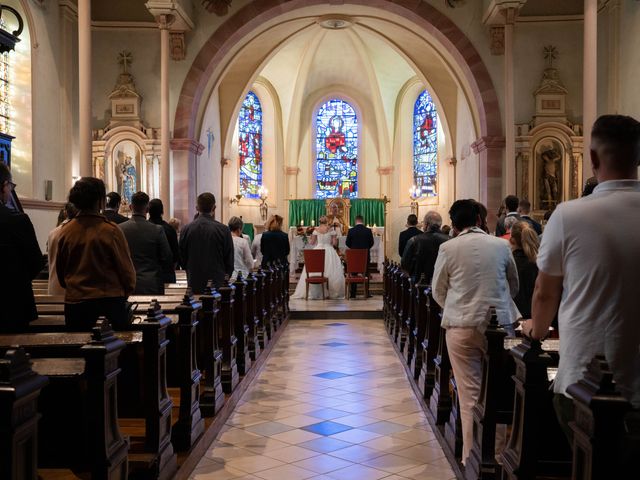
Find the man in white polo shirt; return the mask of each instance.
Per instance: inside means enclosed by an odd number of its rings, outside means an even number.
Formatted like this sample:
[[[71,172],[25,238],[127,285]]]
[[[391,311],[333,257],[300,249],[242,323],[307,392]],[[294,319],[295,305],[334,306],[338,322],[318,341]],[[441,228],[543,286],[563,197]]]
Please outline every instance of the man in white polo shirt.
[[[605,114],[596,121],[592,129],[591,160],[598,185],[590,196],[563,203],[555,211],[545,229],[537,261],[539,272],[532,300],[532,320],[523,323],[524,334],[537,339],[544,338],[557,311],[560,337],[560,364],[554,383],[554,403],[561,425],[569,438],[573,437],[567,423],[573,419],[573,403],[566,393],[567,387],[583,378],[587,365],[596,354],[604,354],[612,370],[619,389],[635,408],[640,408],[640,314],[638,301],[640,294],[640,185],[638,179],[638,167],[640,160],[640,123],[631,117]]]

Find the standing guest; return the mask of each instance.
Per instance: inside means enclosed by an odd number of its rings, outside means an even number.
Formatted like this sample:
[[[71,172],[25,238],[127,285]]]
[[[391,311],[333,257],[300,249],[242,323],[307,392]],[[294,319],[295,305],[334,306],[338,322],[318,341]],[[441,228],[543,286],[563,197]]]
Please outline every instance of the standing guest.
[[[404,251],[401,262],[402,268],[410,274],[415,280],[419,280],[423,273],[426,281],[430,284],[432,279],[435,263],[437,258],[440,245],[449,239],[448,235],[444,234],[441,230],[442,218],[440,214],[434,211],[428,211],[424,218],[424,233],[416,236],[410,239]]]
[[[170,224],[163,220],[162,216],[164,212],[163,207],[163,202],[159,199],[152,199],[149,203],[149,222],[162,227],[166,236],[172,255],[172,261],[170,266],[163,271],[163,283],[176,283],[176,278],[175,270],[179,262],[179,248],[177,231]]]
[[[213,280],[215,286],[219,287],[223,285],[226,276],[232,275],[234,262],[234,251],[231,233],[228,227],[214,219],[216,204],[215,196],[211,193],[207,192],[199,195],[197,199],[197,206],[198,214],[192,222],[188,224],[182,229],[180,237],[180,255],[182,266],[186,269],[188,284],[192,288],[194,293],[199,294],[203,293],[208,281]]]
[[[262,261],[261,263],[263,267],[272,262],[279,260],[284,264],[288,264],[288,256],[290,252],[290,247],[288,235],[282,231],[283,219],[280,215],[273,215],[267,222],[266,230],[263,234],[260,240],[260,247],[262,255]]]
[[[99,213],[104,204],[105,188],[103,181],[92,177],[83,177],[75,183],[69,194],[69,201],[75,205],[78,210],[77,216],[63,226],[59,235],[56,258],[56,271],[60,284],[65,290],[65,323],[70,330],[88,331],[94,326],[98,316],[105,316],[117,329],[128,323],[126,299],[135,290],[136,274],[131,258],[127,242],[121,230]]]
[[[519,289],[518,293],[514,298],[514,302],[523,318],[531,318],[531,304],[535,283],[538,273],[538,268],[536,264],[539,246],[539,239],[537,234],[531,225],[525,221],[520,221],[511,227],[510,244],[512,249],[512,253],[517,267],[519,283]]]
[[[442,244],[435,264],[432,286],[434,300],[443,308],[442,327],[446,329],[446,342],[453,371],[457,384],[463,435],[463,464],[467,460],[473,441],[473,422],[472,409],[479,399],[482,375],[482,359],[486,349],[485,331],[488,323],[488,310],[495,306],[500,324],[509,325],[513,324],[512,297],[518,292],[518,278],[516,265],[508,244],[502,240],[488,234],[476,225],[481,223],[477,203],[473,200],[457,200],[449,211],[453,227],[457,234],[455,238]]]
[[[501,216],[498,220],[496,227],[495,236],[501,237],[507,233],[504,224],[506,218],[512,216],[517,217],[515,218],[520,219],[518,212],[519,201],[518,197],[512,195],[508,195],[504,200],[504,205],[507,212],[505,216]]]
[[[48,253],[48,268],[49,272],[48,283],[48,291],[49,295],[65,295],[65,290],[61,286],[58,280],[56,269],[56,258],[58,239],[59,235],[62,230],[62,226],[77,216],[78,211],[72,203],[67,202],[64,208],[65,214],[65,220],[53,230],[49,234],[47,243]]]
[[[449,237],[452,230],[450,226],[449,225],[445,225],[441,227],[441,233]]]
[[[504,228],[506,232],[506,233],[499,237],[508,241],[509,241],[511,237],[511,229],[514,225],[520,221],[522,221],[517,217],[513,216],[509,216],[504,219]]]
[[[168,223],[176,232],[179,238],[180,233],[180,229],[181,223],[179,219],[173,217],[169,219]]]
[[[255,261],[255,265],[261,265],[262,260],[261,245],[262,233],[258,233],[255,237],[251,245],[251,253]],[[267,230],[266,229],[267,225],[265,222],[263,231]]]
[[[254,261],[250,249],[249,244],[242,235],[243,221],[238,217],[233,216],[229,221],[228,225],[232,235],[234,251],[234,269],[232,278],[236,278],[239,271],[246,277],[252,270]]]
[[[2,306],[0,310],[0,332],[14,332],[23,331],[31,321],[37,318],[37,312],[31,282],[44,266],[43,258],[32,223],[26,214],[14,211],[6,206],[11,200],[13,189],[17,186],[13,183],[11,172],[7,165],[0,161],[0,268],[2,272],[0,276],[0,293],[2,297]]]
[[[368,268],[370,261],[370,254],[369,250],[374,246],[374,240],[372,231],[364,225],[364,220],[362,216],[358,214],[355,218],[356,225],[349,229],[346,240],[346,246],[351,249],[367,249],[367,276],[369,276],[368,272]],[[350,297],[355,298],[356,294],[357,284],[353,283],[350,286]]]
[[[116,192],[109,192],[106,197],[106,205],[104,209],[103,214],[108,220],[113,222],[117,224],[124,223],[130,219],[118,213],[121,203],[121,196]]]
[[[589,177],[586,182],[581,196],[584,197],[589,195],[592,194],[595,188],[598,184],[596,177]]]
[[[402,257],[406,247],[408,241],[412,238],[422,233],[422,231],[417,227],[418,219],[416,215],[412,214],[407,217],[407,229],[401,232],[399,236],[399,253],[400,257]]]
[[[479,211],[480,223],[479,221],[478,227],[487,233],[490,233],[487,222],[488,212],[488,211],[485,205],[480,202],[476,201],[477,206]]]
[[[640,269],[640,223],[637,216],[640,211],[640,183],[638,179],[638,165],[640,161],[640,122],[630,117],[618,115],[605,115],[597,119],[592,129],[590,150],[592,167],[598,183],[591,195],[559,204],[546,226],[537,260],[539,270],[532,302],[532,320],[523,323],[523,333],[537,340],[546,337],[550,325],[557,311],[560,339],[560,362],[553,386],[555,394],[554,403],[560,423],[569,439],[573,436],[568,424],[574,419],[574,404],[567,393],[567,387],[582,379],[587,366],[595,355],[604,354],[619,390],[635,409],[640,408],[640,329],[638,325],[638,299],[640,295],[638,276]],[[603,228],[604,218],[609,224],[624,226],[624,234],[615,228]]]
[[[148,221],[146,217],[149,209],[149,196],[143,192],[138,192],[132,195],[130,207],[132,214],[131,219],[119,225],[126,238],[136,272],[136,285],[134,293],[140,295],[147,295],[164,294],[164,272],[173,269],[173,257],[163,228]]]
[[[542,225],[530,217],[531,203],[526,199],[521,199],[519,203],[518,209],[518,213],[521,219],[529,223],[533,228],[537,235],[540,235],[542,232]]]

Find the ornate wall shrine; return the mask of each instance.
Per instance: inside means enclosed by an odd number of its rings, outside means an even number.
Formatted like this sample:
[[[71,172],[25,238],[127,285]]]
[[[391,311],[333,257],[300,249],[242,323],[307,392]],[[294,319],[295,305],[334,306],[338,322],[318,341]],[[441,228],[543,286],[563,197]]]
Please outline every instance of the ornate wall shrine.
[[[582,149],[583,141],[581,124],[573,124],[566,116],[566,98],[569,93],[561,82],[558,70],[554,66],[558,51],[552,46],[545,46],[544,53],[547,65],[543,73],[541,84],[534,92],[535,102],[535,115],[530,123],[516,125],[516,149],[517,195],[521,198],[527,198],[531,202],[534,215],[541,219],[545,211],[554,209],[560,202],[576,198],[580,195],[582,182]]]
[[[117,191],[123,198],[121,209],[127,211],[133,193],[144,190],[152,198],[159,196],[160,168],[160,129],[147,127],[141,118],[140,109],[142,98],[136,89],[133,77],[128,70],[131,62],[131,54],[124,51],[119,54],[119,63],[123,66],[116,85],[109,97],[111,104],[111,118],[105,129],[93,130],[93,163],[95,176],[104,180],[108,191]]]

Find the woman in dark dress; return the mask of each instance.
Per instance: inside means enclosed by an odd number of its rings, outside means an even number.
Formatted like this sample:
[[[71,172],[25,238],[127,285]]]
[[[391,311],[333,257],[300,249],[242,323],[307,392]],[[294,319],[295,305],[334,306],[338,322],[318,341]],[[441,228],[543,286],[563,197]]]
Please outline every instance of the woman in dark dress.
[[[278,215],[273,215],[266,224],[266,231],[262,234],[260,247],[262,255],[262,266],[264,267],[269,263],[279,260],[284,264],[288,264],[288,256],[290,252],[290,247],[288,235],[282,231],[283,218]]]
[[[537,234],[531,225],[525,221],[520,221],[511,227],[511,236],[509,241],[511,246],[514,259],[517,267],[519,279],[519,291],[514,301],[523,318],[527,319],[531,317],[531,307],[532,297],[538,272],[536,263],[539,246],[539,239]]]

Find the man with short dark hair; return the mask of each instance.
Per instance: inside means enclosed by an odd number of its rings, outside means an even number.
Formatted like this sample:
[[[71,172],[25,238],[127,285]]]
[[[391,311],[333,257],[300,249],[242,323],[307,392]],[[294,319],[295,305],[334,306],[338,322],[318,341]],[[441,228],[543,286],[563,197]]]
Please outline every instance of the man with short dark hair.
[[[521,219],[529,223],[538,235],[542,235],[542,226],[536,221],[530,217],[531,203],[526,199],[521,199],[519,202],[518,209],[517,211]]]
[[[163,219],[163,204],[161,200],[156,198],[149,201],[149,222],[162,227],[168,240],[168,243],[172,253],[172,262],[169,268],[163,272],[163,279],[164,283],[176,283],[176,275],[175,270],[179,262],[179,249],[177,233],[175,229],[165,221]]]
[[[473,422],[472,409],[479,399],[482,374],[482,358],[486,349],[486,339],[484,333],[488,324],[488,310],[495,306],[499,324],[510,325],[515,321],[512,298],[518,293],[518,279],[517,268],[508,242],[487,234],[477,226],[481,223],[479,205],[475,200],[457,200],[449,211],[456,237],[440,245],[432,282],[432,293],[434,299],[443,309],[441,326],[446,329],[446,341],[450,359],[457,385],[463,434],[463,463],[467,460],[473,441]]]
[[[24,330],[32,320],[37,318],[36,306],[31,282],[44,266],[43,258],[32,223],[27,215],[8,208],[6,204],[10,202],[15,186],[13,182],[11,172],[7,165],[0,161],[0,289],[4,300],[0,309],[0,332],[14,332]]]
[[[187,272],[188,283],[195,293],[199,294],[203,293],[208,280],[213,280],[216,287],[223,285],[226,275],[232,276],[234,264],[234,253],[232,237],[229,228],[214,219],[215,207],[215,198],[213,194],[207,192],[198,196],[197,201],[198,216],[182,229],[180,237],[180,254],[182,263]]]
[[[519,221],[520,217],[517,211],[519,204],[519,198],[513,195],[508,195],[504,200],[504,206],[506,210],[505,216],[501,216],[498,220],[495,232],[495,236],[500,237],[507,233],[504,224],[505,218],[511,216],[515,216]]]
[[[357,215],[355,218],[356,225],[348,230],[346,241],[346,246],[351,249],[367,249],[367,271],[370,261],[370,254],[369,250],[374,246],[374,240],[372,231],[364,225],[364,219],[361,215]],[[357,284],[352,283],[350,287],[350,294],[351,298],[355,298],[357,286]]]
[[[560,362],[554,382],[554,403],[561,425],[569,438],[573,435],[568,425],[574,418],[574,405],[567,392],[568,387],[582,379],[587,366],[595,355],[603,353],[611,369],[618,389],[636,410],[640,407],[640,329],[638,325],[638,311],[640,259],[640,220],[640,183],[638,179],[638,165],[640,161],[640,122],[630,117],[618,115],[605,115],[597,119],[592,130],[590,150],[592,167],[598,183],[591,195],[559,204],[546,226],[537,260],[539,271],[532,301],[532,320],[523,323],[523,334],[536,339],[544,338],[552,321],[557,312],[560,338]],[[603,218],[608,224],[623,228],[603,228]]]
[[[131,256],[136,272],[136,281],[135,294],[143,295],[164,294],[164,288],[163,273],[172,267],[172,255],[163,227],[150,223],[146,218],[149,206],[149,196],[143,192],[138,192],[132,195],[130,208],[132,212],[131,219],[118,225],[124,234],[130,249]]]
[[[406,247],[408,241],[412,238],[422,233],[420,229],[417,227],[418,221],[418,217],[414,214],[410,214],[407,219],[407,229],[401,232],[399,236],[399,253],[400,257],[402,257]]]
[[[104,209],[103,214],[108,220],[113,222],[117,224],[123,223],[129,220],[127,217],[122,215],[118,212],[121,204],[121,196],[116,192],[111,192],[106,195],[106,204]]]
[[[416,281],[420,280],[422,274],[424,274],[426,282],[430,284],[432,279],[435,263],[437,258],[440,245],[450,238],[441,232],[442,218],[440,214],[434,211],[429,211],[424,218],[424,233],[413,237],[409,240],[402,256],[401,264],[402,268],[410,274]]]

